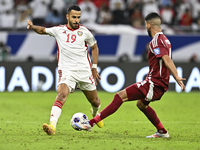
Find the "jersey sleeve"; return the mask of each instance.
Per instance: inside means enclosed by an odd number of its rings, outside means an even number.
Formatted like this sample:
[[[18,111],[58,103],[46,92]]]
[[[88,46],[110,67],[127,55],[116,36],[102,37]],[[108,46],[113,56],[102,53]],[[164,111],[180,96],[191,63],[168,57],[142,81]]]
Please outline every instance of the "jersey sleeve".
[[[87,43],[91,48],[96,42],[97,44],[96,40],[93,35],[88,29],[87,32],[88,30],[87,35],[86,41]]]
[[[51,36],[55,37],[56,36],[56,32],[57,28],[56,27],[53,27],[49,28],[45,28],[46,33],[50,35]]]
[[[158,39],[157,43],[158,41],[158,47],[153,49],[154,53],[156,57],[156,58],[160,58],[165,55],[169,55],[169,53],[167,48],[164,44],[163,41],[162,43],[160,39]]]

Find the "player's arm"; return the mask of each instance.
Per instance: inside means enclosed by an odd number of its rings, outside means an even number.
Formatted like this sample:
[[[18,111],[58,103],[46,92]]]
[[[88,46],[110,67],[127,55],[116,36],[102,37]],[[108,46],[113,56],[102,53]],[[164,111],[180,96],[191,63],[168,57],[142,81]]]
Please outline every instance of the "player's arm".
[[[178,84],[181,86],[182,90],[186,89],[185,88],[185,86],[182,81],[187,79],[183,78],[183,79],[179,77],[175,66],[171,58],[167,55],[163,55],[162,58],[163,62],[164,60],[165,65],[169,70]]]
[[[98,48],[97,43],[96,43],[91,47],[92,51],[93,64],[97,64],[98,62],[99,49]]]
[[[32,21],[28,20],[27,21],[27,25],[28,23],[27,29],[31,29],[35,31],[36,33],[41,34],[47,34],[45,28],[45,27],[33,25]]]
[[[98,73],[97,68],[98,59],[99,51],[97,44],[96,42],[91,48],[92,50],[92,56],[93,60],[92,71],[93,76],[95,80],[96,85],[97,84],[96,79],[99,83],[100,82],[100,78],[101,79]]]

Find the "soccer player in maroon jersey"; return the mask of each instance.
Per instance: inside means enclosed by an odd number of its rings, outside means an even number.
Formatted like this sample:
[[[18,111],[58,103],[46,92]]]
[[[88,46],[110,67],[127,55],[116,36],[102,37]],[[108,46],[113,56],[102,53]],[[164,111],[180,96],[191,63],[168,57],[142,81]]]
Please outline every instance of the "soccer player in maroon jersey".
[[[148,58],[149,67],[149,71],[145,80],[131,85],[123,90],[115,94],[113,101],[105,108],[95,117],[89,121],[87,125],[79,127],[84,130],[88,130],[92,128],[96,123],[102,120],[112,114],[126,101],[133,101],[137,100],[137,107],[144,113],[151,123],[155,126],[157,130],[155,134],[146,137],[149,138],[162,137],[169,138],[169,134],[162,124],[157,115],[155,111],[149,105],[149,103],[156,100],[160,100],[162,96],[168,89],[170,73],[170,71],[177,83],[178,83],[184,91],[185,87],[182,81],[186,79],[179,77],[175,66],[171,58],[172,57],[171,48],[171,44],[167,37],[162,33],[161,28],[161,19],[158,14],[153,12],[149,14],[145,17],[145,22],[147,31],[149,36],[153,38],[149,45]]]

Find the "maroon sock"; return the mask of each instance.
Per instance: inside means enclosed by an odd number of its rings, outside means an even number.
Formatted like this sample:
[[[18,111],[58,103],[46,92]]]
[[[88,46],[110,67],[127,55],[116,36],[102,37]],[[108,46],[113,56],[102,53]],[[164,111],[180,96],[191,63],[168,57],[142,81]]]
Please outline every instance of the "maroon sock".
[[[112,114],[120,107],[123,102],[121,98],[120,98],[118,94],[115,94],[113,101],[105,108],[95,117],[92,119],[90,121],[91,126],[92,126],[98,122],[102,120],[108,116]]]
[[[162,124],[157,116],[156,112],[149,106],[144,110],[141,110],[146,116],[150,121],[157,129],[159,133],[167,133],[167,132],[164,128]]]
[[[163,126],[161,122],[154,127],[156,127],[158,132],[162,134],[163,133],[167,133],[167,132]]]

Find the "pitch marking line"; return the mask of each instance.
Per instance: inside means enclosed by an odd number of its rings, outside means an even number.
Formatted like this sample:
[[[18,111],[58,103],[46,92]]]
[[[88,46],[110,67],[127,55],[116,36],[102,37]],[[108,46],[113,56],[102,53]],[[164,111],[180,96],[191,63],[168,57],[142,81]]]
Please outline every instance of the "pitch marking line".
[[[12,124],[20,124],[18,123],[23,124],[41,124],[42,122],[27,121],[20,122],[16,121],[6,121],[3,123]],[[162,121],[162,123],[178,124],[200,124],[200,122],[193,122],[179,121]],[[109,121],[111,122],[107,121],[110,123],[134,123],[138,124],[137,123],[139,124],[142,123],[140,124],[149,123],[149,121]]]

